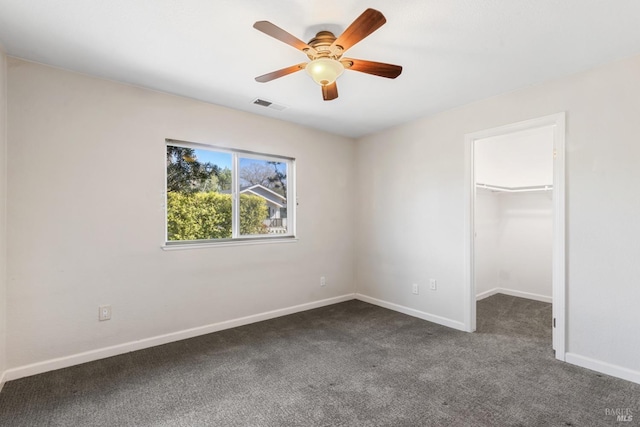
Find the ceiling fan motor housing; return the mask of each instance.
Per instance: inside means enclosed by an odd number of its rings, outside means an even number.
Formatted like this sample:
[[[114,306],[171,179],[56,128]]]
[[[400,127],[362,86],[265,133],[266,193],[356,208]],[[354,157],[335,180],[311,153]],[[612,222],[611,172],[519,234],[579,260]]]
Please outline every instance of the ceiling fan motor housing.
[[[331,32],[327,31],[319,31],[314,38],[309,41],[308,45],[312,47],[317,52],[313,53],[306,52],[309,59],[314,60],[320,58],[328,58],[338,60],[342,55],[343,51],[342,47],[337,45],[332,47],[332,45],[336,39],[335,35]]]

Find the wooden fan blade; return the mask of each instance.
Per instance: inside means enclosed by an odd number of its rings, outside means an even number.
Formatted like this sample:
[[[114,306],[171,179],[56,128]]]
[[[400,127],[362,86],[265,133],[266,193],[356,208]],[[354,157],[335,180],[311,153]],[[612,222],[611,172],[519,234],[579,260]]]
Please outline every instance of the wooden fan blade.
[[[305,63],[302,63],[295,65],[278,70],[265,74],[255,78],[256,81],[263,83],[288,75],[301,70],[305,68],[307,64]]]
[[[309,45],[282,29],[268,21],[258,21],[254,23],[253,27],[258,30],[297,49],[309,54],[317,54],[317,52]]]
[[[386,21],[386,20],[382,13],[374,9],[368,8],[333,42],[332,47],[339,46],[345,51],[375,31],[383,25]]]
[[[402,71],[402,66],[384,63],[370,61],[350,58],[344,58],[339,61],[344,65],[345,69],[348,69],[374,75],[393,79],[399,76]]]
[[[323,100],[328,101],[338,98],[338,93],[337,86],[336,82],[330,83],[332,84],[322,86]]]

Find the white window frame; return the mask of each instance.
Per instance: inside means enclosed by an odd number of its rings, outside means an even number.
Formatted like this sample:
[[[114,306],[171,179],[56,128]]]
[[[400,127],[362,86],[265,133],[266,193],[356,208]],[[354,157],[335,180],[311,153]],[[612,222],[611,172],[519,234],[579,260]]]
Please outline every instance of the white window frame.
[[[163,207],[164,219],[164,243],[162,248],[166,250],[247,244],[286,242],[296,241],[296,183],[295,158],[286,156],[264,153],[200,143],[172,139],[166,138],[165,142],[164,159],[164,203]],[[166,152],[167,146],[173,146],[226,153],[230,153],[232,160],[231,165],[232,179],[231,187],[232,205],[232,238],[191,240],[168,240],[167,195],[167,179]],[[268,161],[276,161],[287,164],[287,195],[286,199],[287,217],[287,233],[262,235],[240,235],[240,197],[239,158],[245,158]]]

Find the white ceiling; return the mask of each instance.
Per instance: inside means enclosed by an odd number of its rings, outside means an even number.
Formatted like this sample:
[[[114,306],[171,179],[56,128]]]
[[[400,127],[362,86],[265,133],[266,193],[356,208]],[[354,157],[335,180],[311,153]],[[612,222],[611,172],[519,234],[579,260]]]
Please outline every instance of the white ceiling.
[[[0,0],[0,41],[9,55],[180,95],[322,129],[342,135],[356,137],[514,89],[584,70],[624,57],[640,54],[640,1],[636,0],[323,0],[13,0]],[[379,10],[387,17],[387,24],[348,51],[346,56],[403,65],[403,74],[394,81],[347,70],[338,80],[340,98],[322,102],[321,89],[302,71],[268,83],[254,82],[256,76],[305,61],[306,57],[300,52],[252,28],[253,22],[267,19],[306,42],[322,28],[342,31],[369,6]],[[290,107],[280,112],[251,104],[257,97]]]

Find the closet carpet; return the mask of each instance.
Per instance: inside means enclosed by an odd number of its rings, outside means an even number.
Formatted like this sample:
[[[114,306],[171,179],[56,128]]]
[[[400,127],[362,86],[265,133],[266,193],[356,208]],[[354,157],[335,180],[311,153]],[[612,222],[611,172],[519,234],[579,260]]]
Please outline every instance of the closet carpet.
[[[85,364],[9,382],[0,394],[0,426],[11,426],[397,426],[581,426],[636,425],[640,419],[640,385],[556,361],[551,350],[551,304],[497,294],[478,303],[478,331],[471,335],[355,300]],[[634,421],[621,424],[607,411],[615,408],[630,409]]]

